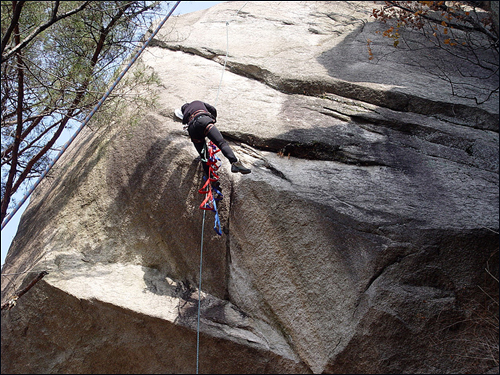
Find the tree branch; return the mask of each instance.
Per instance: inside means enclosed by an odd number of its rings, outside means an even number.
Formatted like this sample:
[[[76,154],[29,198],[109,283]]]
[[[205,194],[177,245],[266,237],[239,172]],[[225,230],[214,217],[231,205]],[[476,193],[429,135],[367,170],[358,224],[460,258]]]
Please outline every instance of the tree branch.
[[[12,152],[12,163],[5,186],[5,190],[1,205],[0,213],[2,223],[6,215],[9,203],[10,203],[11,197],[15,190],[13,186],[17,171],[16,167],[17,163],[23,125],[23,111],[24,89],[24,75],[21,56],[19,51],[17,54],[18,66],[18,86],[17,109],[16,113],[17,115],[17,120],[16,133],[14,141],[14,146]],[[14,28],[14,38],[16,44],[20,42],[19,27],[17,23]],[[13,5],[15,8],[15,3]]]
[[[63,19],[68,17],[81,11],[90,4],[90,1],[86,1],[79,7],[73,10],[58,16],[56,14],[58,7],[58,2],[54,9],[50,20],[36,29],[26,38],[19,44],[14,48],[4,55],[2,49],[2,56],[1,61],[2,63],[9,59],[13,55],[19,51],[32,41],[35,37],[53,24]],[[2,41],[2,47],[3,45],[3,39]]]
[[[463,14],[463,23],[468,22],[471,26],[464,24],[459,24],[455,22],[448,21],[449,26],[465,31],[478,31],[488,36],[492,40],[497,42],[498,38],[481,24],[481,23],[476,21],[473,17]],[[396,1],[386,1],[389,5],[411,14],[415,13],[415,11],[411,9],[401,5]],[[432,17],[425,14],[420,14],[419,16],[433,23],[437,24],[441,24],[442,20],[437,18]],[[443,11],[450,13],[450,8],[444,4],[441,6]]]
[[[41,280],[44,276],[48,274],[48,272],[46,271],[42,271],[29,283],[30,284],[18,292],[8,300],[8,301],[1,305],[1,310],[10,309],[16,305],[17,300],[30,290],[35,284]]]
[[[24,130],[22,140],[28,144],[18,152],[18,158],[20,157],[27,151],[32,147],[35,147],[37,141],[41,139],[50,132],[53,128],[57,127],[61,123],[62,119],[52,124],[45,129],[41,132],[36,135],[34,139],[30,140],[29,143],[25,140],[30,131],[33,130],[45,116],[40,116],[35,119],[36,124],[34,123],[31,124],[29,130]],[[5,151],[10,151],[2,154],[2,165],[7,164],[12,164],[12,158],[8,156],[13,146],[11,146]]]
[[[77,109],[84,97],[92,76],[90,73],[84,83],[77,89],[77,93],[68,111],[68,112],[62,120],[61,123],[49,142],[28,162],[23,172],[20,174],[11,190],[9,196],[5,195],[3,200],[7,201],[4,214],[3,209],[4,201],[2,201],[2,222],[6,213],[8,205],[8,201],[10,201],[10,195],[14,194],[29,174],[31,170],[38,161],[50,150],[57,140],[66,126],[67,122],[72,118],[73,114]],[[91,62],[91,74],[97,63],[99,56],[104,46],[104,41],[116,23],[123,15],[125,11],[132,3],[128,3],[125,7],[119,9],[116,15],[114,15],[107,27],[103,28],[100,35],[99,42],[96,47]],[[13,157],[13,162],[11,168],[11,172],[16,169],[17,161]]]
[[[1,53],[3,56],[3,53],[9,39],[10,39],[12,32],[16,26],[18,24],[22,8],[25,2],[26,1],[14,1],[13,3],[14,7],[13,12],[13,16],[10,24],[5,34],[2,39],[1,44]]]

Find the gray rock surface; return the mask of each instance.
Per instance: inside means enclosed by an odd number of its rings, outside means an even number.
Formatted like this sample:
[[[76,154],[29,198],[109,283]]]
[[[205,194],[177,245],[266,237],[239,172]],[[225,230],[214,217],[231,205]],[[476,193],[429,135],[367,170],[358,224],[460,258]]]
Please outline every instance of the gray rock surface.
[[[198,99],[218,105],[217,125],[239,158],[253,170],[249,175],[232,174],[224,157],[220,172],[224,198],[219,205],[223,237],[212,232],[213,214],[208,211],[204,229],[200,356],[201,373],[423,373],[484,372],[498,364],[498,346],[492,358],[469,359],[483,354],[492,328],[476,317],[485,312],[473,306],[488,300],[484,291],[498,295],[498,285],[485,269],[498,277],[498,95],[482,104],[452,95],[447,84],[430,74],[427,57],[402,50],[399,58],[368,61],[366,38],[386,54],[395,50],[374,31],[381,27],[370,18],[372,2],[230,2],[172,19],[142,55],[141,64],[160,78],[155,108],[128,107],[106,123],[97,123],[83,132],[52,173],[33,194],[3,269],[3,274],[47,270],[49,274],[17,302],[17,306],[2,313],[2,373],[191,373],[195,371],[199,259],[203,217],[199,205],[202,174],[195,149],[172,112],[183,103]],[[32,273],[2,277],[2,302],[32,278]],[[481,95],[499,82],[483,80],[476,94]],[[450,64],[448,74],[457,74]],[[227,64],[221,81],[227,51]]]

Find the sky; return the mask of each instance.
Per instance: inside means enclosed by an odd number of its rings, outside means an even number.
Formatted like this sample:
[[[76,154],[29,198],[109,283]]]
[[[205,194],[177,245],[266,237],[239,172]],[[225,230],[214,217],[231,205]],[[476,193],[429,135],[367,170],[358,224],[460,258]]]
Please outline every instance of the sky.
[[[6,226],[1,230],[1,266],[3,267],[8,250],[16,234],[20,219],[29,202],[29,198],[10,220]],[[180,15],[200,10],[209,8],[222,1],[181,1],[172,15]],[[73,133],[69,132],[65,137],[60,140],[62,146],[70,137]],[[24,194],[23,194],[18,198],[18,202],[23,198]],[[173,6],[176,2],[171,2]]]

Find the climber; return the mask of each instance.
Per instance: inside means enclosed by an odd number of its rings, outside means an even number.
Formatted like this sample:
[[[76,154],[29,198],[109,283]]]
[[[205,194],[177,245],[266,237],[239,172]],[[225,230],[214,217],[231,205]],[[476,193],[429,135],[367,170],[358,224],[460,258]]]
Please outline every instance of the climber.
[[[176,116],[182,119],[182,123],[188,125],[188,132],[193,143],[201,158],[203,167],[207,177],[209,173],[209,166],[202,160],[206,160],[206,147],[205,137],[208,137],[222,152],[224,156],[228,159],[231,164],[231,172],[235,173],[239,172],[243,174],[249,174],[251,170],[243,166],[241,162],[237,159],[229,145],[215,126],[217,112],[216,108],[207,103],[200,101],[192,101],[194,102],[184,104],[181,108],[175,110]]]

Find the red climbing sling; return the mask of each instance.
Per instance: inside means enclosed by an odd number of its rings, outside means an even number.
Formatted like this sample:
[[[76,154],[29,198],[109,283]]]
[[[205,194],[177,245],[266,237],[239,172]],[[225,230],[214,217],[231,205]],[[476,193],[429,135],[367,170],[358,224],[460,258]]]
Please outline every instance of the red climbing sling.
[[[218,181],[219,177],[216,172],[219,168],[220,159],[216,155],[220,150],[211,142],[209,142],[208,149],[207,165],[209,168],[209,174],[208,178],[204,177],[206,181],[202,188],[197,191],[201,194],[205,194],[206,196],[202,203],[200,204],[199,208],[203,210],[215,211],[215,217],[214,230],[218,235],[222,235],[220,225],[220,221],[216,203],[223,198],[222,192],[212,185],[212,183]]]

